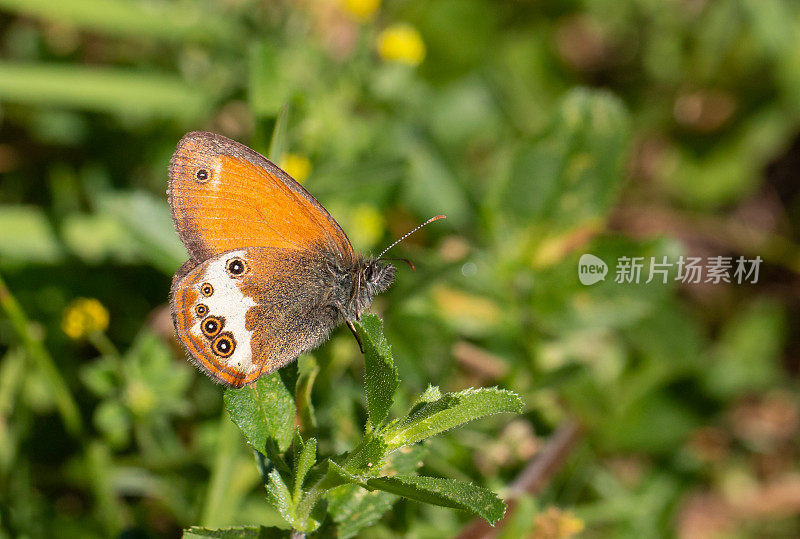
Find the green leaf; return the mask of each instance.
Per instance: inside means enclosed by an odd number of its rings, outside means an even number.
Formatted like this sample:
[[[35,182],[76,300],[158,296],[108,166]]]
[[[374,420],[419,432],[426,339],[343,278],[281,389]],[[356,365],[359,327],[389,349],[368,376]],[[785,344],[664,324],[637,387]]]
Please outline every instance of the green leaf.
[[[106,32],[112,35],[127,35],[139,39],[150,37],[167,39],[171,41],[182,40],[197,42],[215,43],[222,39],[228,41],[236,35],[237,29],[222,17],[207,12],[209,6],[203,7],[189,3],[158,3],[142,1],[118,0],[74,0],[53,2],[49,0],[0,0],[0,5],[4,10],[47,19],[66,25]]]
[[[617,97],[607,92],[580,88],[569,92],[560,104],[549,131],[543,138],[524,144],[516,156],[511,174],[502,199],[503,212],[524,225],[534,222],[545,222],[555,229],[571,229],[605,216],[615,199],[624,176],[622,168],[629,137],[629,117],[622,103]]]
[[[381,517],[397,500],[399,496],[378,490],[370,491],[357,484],[349,484],[340,486],[328,492],[327,496],[328,504],[327,510],[337,525],[337,536],[342,538],[353,537],[360,530],[377,522]],[[421,461],[426,449],[421,445],[404,448],[390,455],[387,462],[380,471],[381,475],[406,474],[412,473],[421,465]]]
[[[266,486],[268,500],[288,523],[294,525],[295,521],[295,505],[289,490],[278,471],[274,469],[268,474],[269,480]]]
[[[187,257],[185,248],[175,233],[172,218],[168,207],[163,201],[148,193],[141,191],[129,193],[101,194],[96,198],[100,211],[118,221],[127,232],[130,238],[138,245],[141,256],[146,258],[155,267],[168,274],[174,273]]]
[[[396,495],[381,491],[370,491],[357,485],[343,485],[329,492],[327,497],[328,501],[328,512],[337,524],[337,537],[343,539],[355,536],[360,530],[377,522],[392,506],[399,499]]]
[[[236,527],[220,529],[211,529],[193,526],[183,531],[183,539],[207,538],[222,539],[265,539],[286,538],[290,537],[290,530],[287,530],[274,527],[255,526],[251,527]]]
[[[383,333],[381,320],[376,316],[371,314],[362,317],[361,321],[356,323],[356,328],[364,346],[365,368],[365,383],[368,415],[367,432],[384,422],[392,405],[395,391],[399,385],[399,379],[397,369],[394,364],[390,346]]]
[[[225,405],[232,419],[242,431],[251,445],[265,455],[267,440],[272,437],[282,451],[288,448],[294,432],[294,416],[295,408],[293,398],[281,381],[279,374],[275,372],[267,376],[263,376],[255,383],[239,389],[226,389],[224,395]]]
[[[294,465],[294,491],[293,495],[295,500],[299,500],[302,490],[302,484],[308,472],[316,461],[317,439],[311,438],[304,444],[298,432],[295,436],[295,453],[296,455]]]
[[[780,361],[786,330],[785,314],[780,303],[763,300],[754,302],[730,317],[720,336],[713,355],[715,360],[704,372],[704,384],[711,394],[719,398],[729,398],[755,392],[764,391],[780,382]]]
[[[0,61],[0,101],[23,103],[41,106],[70,107],[93,111],[107,112],[139,117],[155,116],[165,118],[190,119],[204,116],[210,107],[211,97],[198,88],[176,77],[116,68],[101,68],[61,64],[17,64]]]
[[[382,437],[374,434],[369,434],[361,443],[348,457],[343,467],[350,473],[358,476],[373,475],[382,467],[387,451],[387,445]]]
[[[288,147],[288,128],[290,109],[289,104],[284,104],[281,108],[275,120],[275,123],[271,134],[268,153],[269,159],[276,163],[280,163]]]
[[[399,476],[374,478],[367,481],[369,487],[396,494],[415,501],[460,509],[468,511],[478,515],[492,524],[504,516],[506,505],[493,492],[466,482],[449,479],[411,475],[397,475]]]
[[[63,255],[62,249],[55,236],[44,212],[39,208],[27,206],[0,206],[0,261],[15,261],[33,263],[50,263],[58,261]]]
[[[522,408],[522,401],[516,393],[495,388],[481,388],[446,394],[439,399],[416,408],[411,415],[387,428],[383,433],[390,450],[405,445],[409,445],[484,416],[504,412],[520,412]]]

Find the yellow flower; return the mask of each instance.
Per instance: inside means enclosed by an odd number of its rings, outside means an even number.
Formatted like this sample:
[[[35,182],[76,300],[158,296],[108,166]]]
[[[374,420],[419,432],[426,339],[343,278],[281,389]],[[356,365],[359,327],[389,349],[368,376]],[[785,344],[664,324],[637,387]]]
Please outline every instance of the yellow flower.
[[[106,330],[109,323],[109,314],[106,308],[97,299],[91,298],[77,298],[70,303],[64,311],[62,322],[62,329],[66,335],[73,339],[79,339],[84,337],[93,332]]]
[[[382,31],[378,38],[377,48],[379,54],[384,60],[393,61],[415,66],[422,62],[426,53],[426,48],[421,36],[417,30],[411,26],[406,24],[397,24]]]
[[[380,0],[342,0],[346,11],[356,19],[359,21],[364,22],[372,19],[380,6]]]
[[[534,536],[538,537],[558,539],[564,539],[569,538],[579,533],[584,529],[585,525],[583,521],[575,516],[571,511],[565,511],[553,506],[550,506],[535,517],[535,525]]]
[[[292,153],[288,153],[282,157],[280,165],[282,169],[299,183],[303,183],[310,173],[312,168],[311,162],[306,156]]]

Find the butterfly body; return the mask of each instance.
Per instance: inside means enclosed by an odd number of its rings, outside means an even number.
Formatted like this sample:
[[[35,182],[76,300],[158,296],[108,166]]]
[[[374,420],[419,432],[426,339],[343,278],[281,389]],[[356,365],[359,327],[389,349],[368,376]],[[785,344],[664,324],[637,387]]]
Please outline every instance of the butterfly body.
[[[170,167],[169,198],[177,230],[191,257],[174,276],[171,292],[171,306],[176,332],[194,363],[217,381],[237,388],[269,373],[323,342],[337,325],[355,320],[370,306],[373,296],[391,286],[395,267],[354,253],[349,241],[337,223],[309,193],[276,166],[248,148],[218,135],[197,132],[187,134],[178,146]]]

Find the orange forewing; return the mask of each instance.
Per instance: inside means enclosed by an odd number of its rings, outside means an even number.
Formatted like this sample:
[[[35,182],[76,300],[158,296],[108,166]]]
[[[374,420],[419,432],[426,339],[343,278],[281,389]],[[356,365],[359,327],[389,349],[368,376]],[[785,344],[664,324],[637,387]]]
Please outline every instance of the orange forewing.
[[[314,249],[325,248],[349,260],[354,256],[349,240],[336,222],[320,204],[300,185],[275,165],[257,153],[234,141],[211,133],[191,132],[181,140],[170,164],[169,198],[178,232],[194,259],[202,261],[211,256],[243,246],[297,249]],[[202,180],[198,178],[198,171],[205,171],[207,177]]]

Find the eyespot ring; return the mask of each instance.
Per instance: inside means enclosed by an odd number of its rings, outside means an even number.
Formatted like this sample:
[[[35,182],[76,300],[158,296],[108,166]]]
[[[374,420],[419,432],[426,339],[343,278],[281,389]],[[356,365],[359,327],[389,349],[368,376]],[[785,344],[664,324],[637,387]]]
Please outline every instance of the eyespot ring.
[[[234,278],[239,277],[247,272],[248,266],[244,260],[239,257],[234,257],[226,262],[226,270],[230,276]]]
[[[196,315],[201,318],[208,314],[209,310],[207,305],[200,303],[196,305],[195,310]]]
[[[224,358],[231,356],[236,348],[236,344],[235,340],[230,332],[225,332],[216,338],[213,342],[211,347],[214,354]]]
[[[200,183],[205,183],[209,181],[211,177],[211,172],[205,168],[201,168],[196,171],[195,176],[196,180]]]
[[[204,335],[209,339],[214,337],[218,335],[221,331],[224,326],[224,319],[214,316],[210,316],[201,321],[201,330]]]
[[[214,292],[214,288],[213,287],[210,283],[206,282],[201,285],[200,290],[201,294],[206,297],[208,297],[212,296]]]

